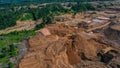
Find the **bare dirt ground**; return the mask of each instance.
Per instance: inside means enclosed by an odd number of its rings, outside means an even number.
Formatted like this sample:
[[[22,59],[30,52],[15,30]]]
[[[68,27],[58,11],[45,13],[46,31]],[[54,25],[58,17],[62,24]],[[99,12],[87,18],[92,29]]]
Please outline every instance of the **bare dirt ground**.
[[[71,26],[63,24],[51,24],[45,27],[46,32],[45,31],[43,32],[44,31],[39,30],[37,35],[33,37],[28,40],[29,46],[29,50],[28,52],[23,58],[20,62],[19,64],[19,68],[110,68],[114,67],[119,68],[120,64],[119,60],[120,60],[120,52],[118,48],[114,47],[107,42],[106,42],[104,37],[96,34],[90,33],[88,33],[84,32],[84,28],[80,27],[81,28],[78,28]],[[48,34],[48,32],[50,32],[49,36]],[[45,28],[41,29],[43,30]]]
[[[0,34],[5,34],[16,31],[29,30],[33,29],[36,25],[37,24],[43,23],[42,22],[41,18],[40,20],[36,21],[38,22],[32,20],[20,21],[19,20],[17,21],[15,26],[7,28],[3,30],[0,30]]]
[[[25,54],[18,65],[18,68],[120,68],[120,42],[119,44],[120,38],[120,34],[119,27],[120,27],[118,24],[120,21],[120,12],[116,11],[104,10],[106,11],[89,11],[85,13],[81,13],[77,14],[74,18],[72,14],[67,14],[59,16],[55,16],[54,20],[54,24],[50,24],[48,25],[44,28],[37,31],[37,35],[28,39],[27,42],[28,49],[27,54]],[[34,28],[36,24],[39,24],[43,21],[39,19],[38,23],[34,22],[36,21],[29,20],[27,21],[20,22],[22,21],[17,21],[17,25],[13,27],[8,28],[4,30],[0,30],[0,34],[4,34],[9,33],[14,31],[29,30]],[[95,12],[95,14],[92,13]]]
[[[28,30],[29,30],[35,27],[35,22],[31,20],[26,20],[28,21],[19,21],[15,22],[17,23],[15,26],[7,28],[4,30],[0,30],[0,34],[5,34],[15,31]]]
[[[114,26],[119,23],[119,15],[120,13],[117,11],[109,11],[105,10],[107,11],[89,11],[85,13],[82,13],[78,14],[74,17],[70,14],[60,15],[62,16],[56,16],[54,19],[55,24],[50,24],[48,25],[44,28],[35,32],[37,32],[37,35],[29,39],[28,40],[28,52],[23,58],[20,62],[18,66],[20,68],[120,68],[120,42],[119,44],[120,36],[120,31],[118,31],[119,27],[119,25]],[[97,12],[94,14],[92,14],[92,12]]]

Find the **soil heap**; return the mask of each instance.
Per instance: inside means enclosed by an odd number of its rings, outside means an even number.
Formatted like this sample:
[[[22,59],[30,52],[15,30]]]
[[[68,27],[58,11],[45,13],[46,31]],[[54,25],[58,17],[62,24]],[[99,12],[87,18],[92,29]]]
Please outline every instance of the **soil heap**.
[[[80,28],[68,26],[69,25],[59,24],[51,24],[40,30],[38,31],[37,35],[29,39],[28,40],[29,48],[28,46],[29,51],[28,52],[23,58],[20,62],[19,64],[19,68],[111,68],[112,66],[115,67],[120,68],[118,67],[120,66],[119,61],[115,61],[114,62],[113,64],[112,61],[119,53],[118,50],[110,46],[110,45],[98,42],[99,41],[93,38],[87,38],[80,34],[85,31],[84,30],[84,28]],[[120,58],[117,58],[117,60],[119,60]]]

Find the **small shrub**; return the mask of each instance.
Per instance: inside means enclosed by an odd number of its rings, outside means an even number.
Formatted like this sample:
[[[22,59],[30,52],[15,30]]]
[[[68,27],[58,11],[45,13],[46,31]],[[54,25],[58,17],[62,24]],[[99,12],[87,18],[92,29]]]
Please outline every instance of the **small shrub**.
[[[45,23],[43,21],[43,23],[36,25],[35,30],[38,30],[44,27],[45,27]]]
[[[104,6],[98,5],[97,4],[97,8],[102,8]]]
[[[12,44],[13,45],[9,45],[10,49],[9,53],[10,57],[14,57],[18,55],[18,50],[17,46]]]
[[[98,14],[96,12],[92,12],[91,14]]]
[[[19,19],[22,21],[28,20],[33,18],[31,14],[23,14],[21,18]]]
[[[8,63],[8,68],[14,68],[15,64],[11,62]]]

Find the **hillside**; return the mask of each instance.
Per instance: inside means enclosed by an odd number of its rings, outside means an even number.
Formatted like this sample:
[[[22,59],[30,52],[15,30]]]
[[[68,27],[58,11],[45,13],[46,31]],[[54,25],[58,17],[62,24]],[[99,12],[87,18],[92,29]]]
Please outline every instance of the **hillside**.
[[[37,31],[37,35],[29,39],[28,40],[28,52],[23,58],[20,62],[19,64],[19,68],[82,68],[109,68],[113,67],[113,63],[115,68],[116,67],[119,68],[120,61],[119,63],[120,57],[120,53],[119,48],[114,47],[109,44],[110,43],[104,42],[100,42],[100,40],[105,41],[104,37],[100,38],[102,36],[96,35],[94,34],[98,38],[95,38],[91,35],[94,35],[92,34],[86,34],[87,37],[83,36],[85,35],[83,29],[85,28],[77,28],[73,27],[63,24],[53,24],[49,25],[44,28]],[[88,38],[89,37],[91,38]]]
[[[17,0],[3,0],[5,1],[0,0],[0,2],[9,2],[9,3],[0,5],[0,68],[120,68],[120,35],[120,1],[118,0],[114,1],[102,0],[97,1],[95,0],[61,0],[29,0],[31,1]],[[12,4],[10,4],[11,1]]]
[[[119,11],[112,11],[108,10],[110,11],[105,11],[97,12],[96,10],[96,14],[91,14],[91,12],[90,11],[85,14],[80,14],[82,13],[76,14],[77,15],[73,18],[72,19],[72,15],[68,14],[57,16],[54,17],[54,24],[50,24],[44,27],[44,28],[37,31],[35,32],[37,33],[36,36],[32,37],[27,40],[28,45],[28,50],[27,54],[24,55],[18,66],[20,68],[63,68],[110,68],[114,67],[119,68],[120,66],[120,48],[119,37],[120,33],[117,29],[119,27],[118,23],[120,22],[119,19],[119,15],[118,15]],[[111,14],[109,14],[105,12],[109,12]],[[114,16],[118,16],[117,17],[114,18]],[[117,21],[116,23],[113,21]],[[90,30],[90,31],[87,30],[91,29]],[[116,26],[118,27],[113,27]]]

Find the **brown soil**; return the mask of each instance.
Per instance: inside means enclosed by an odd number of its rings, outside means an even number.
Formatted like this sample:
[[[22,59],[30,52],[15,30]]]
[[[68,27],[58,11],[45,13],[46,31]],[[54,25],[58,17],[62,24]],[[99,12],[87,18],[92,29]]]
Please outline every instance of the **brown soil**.
[[[26,54],[20,62],[19,64],[19,68],[110,68],[106,65],[105,64],[110,62],[113,57],[114,56],[110,53],[109,52],[114,49],[114,48],[109,45],[104,43],[100,43],[98,39],[100,39],[99,37],[95,38],[92,36],[88,39],[81,35],[84,31],[83,32],[84,28],[77,28],[62,24],[52,24],[45,27],[45,28],[49,30],[51,34],[47,35],[39,35],[39,34],[33,37],[28,40],[29,46],[29,50],[28,54]],[[115,55],[119,54],[117,52],[116,54],[117,50],[115,50]],[[118,65],[119,65],[119,63],[115,64]],[[106,60],[108,61],[105,61]]]
[[[111,26],[111,29],[118,31],[120,31],[120,24],[116,24],[116,25]]]

